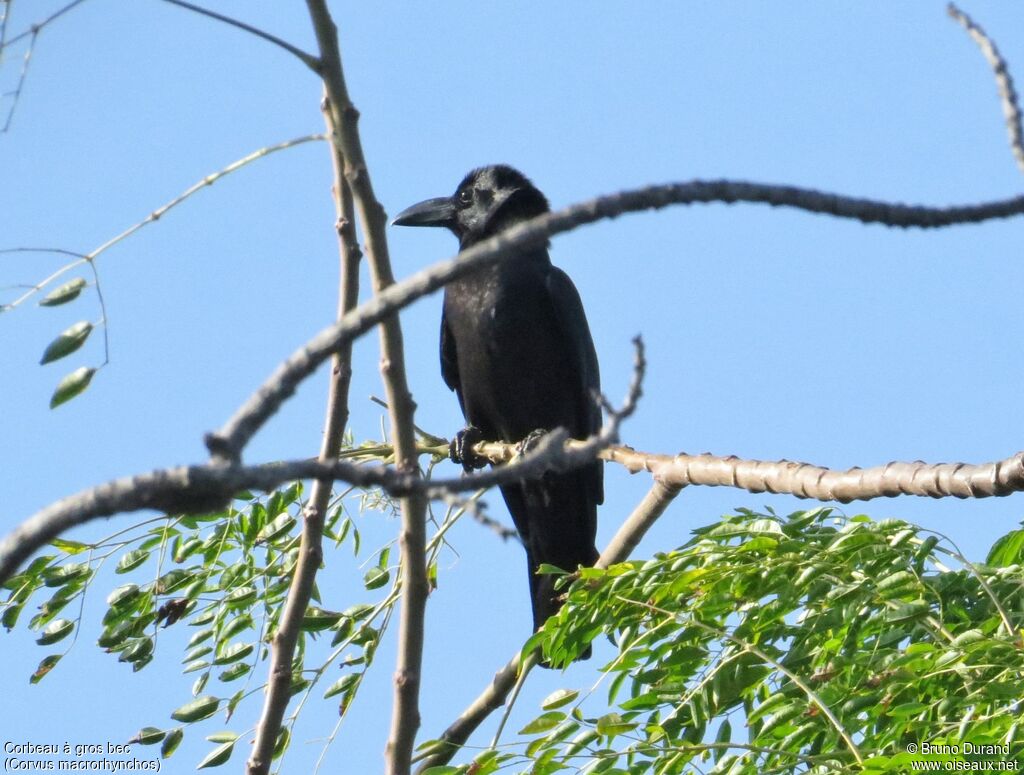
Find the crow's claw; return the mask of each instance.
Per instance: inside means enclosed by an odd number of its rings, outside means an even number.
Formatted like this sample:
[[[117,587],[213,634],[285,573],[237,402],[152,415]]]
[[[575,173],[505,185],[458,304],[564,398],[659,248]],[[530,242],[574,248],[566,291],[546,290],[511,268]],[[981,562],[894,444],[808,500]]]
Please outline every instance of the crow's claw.
[[[524,455],[536,447],[539,442],[548,432],[546,429],[539,428],[532,431],[518,443],[518,456]]]
[[[486,458],[475,453],[472,448],[477,443],[484,440],[483,434],[479,428],[471,425],[459,431],[451,441],[449,447],[449,456],[452,462],[462,465],[464,471],[468,473],[486,466],[489,462]]]

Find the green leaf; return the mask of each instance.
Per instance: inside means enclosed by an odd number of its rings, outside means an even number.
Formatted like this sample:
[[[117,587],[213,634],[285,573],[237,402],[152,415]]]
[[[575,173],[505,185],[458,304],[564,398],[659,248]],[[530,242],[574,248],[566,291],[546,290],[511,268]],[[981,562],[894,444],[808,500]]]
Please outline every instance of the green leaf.
[[[191,648],[209,639],[214,634],[214,630],[211,628],[198,631],[192,636],[190,638],[187,644],[187,648]]]
[[[220,766],[228,761],[233,753],[234,741],[220,745],[203,758],[197,766],[197,769],[207,768]]]
[[[257,544],[263,544],[272,543],[277,539],[289,533],[294,527],[296,523],[296,519],[286,512],[279,515],[269,523],[262,528],[257,535],[255,542]]]
[[[232,665],[218,675],[219,680],[226,683],[242,677],[248,674],[253,669],[250,664],[243,662],[239,662]]]
[[[66,329],[46,347],[40,361],[40,366],[49,363],[64,357],[78,350],[84,343],[93,329],[93,325],[87,321],[80,321]]]
[[[307,631],[320,631],[328,629],[341,620],[343,614],[335,612],[328,611],[315,607],[309,607],[306,612],[302,620],[301,629]]]
[[[150,745],[155,744],[163,740],[167,733],[164,731],[151,726],[147,726],[139,730],[133,738],[128,741],[129,744],[133,744]]]
[[[1024,530],[1014,530],[1001,537],[995,542],[990,550],[986,559],[986,564],[991,566],[1004,567],[1020,563],[1024,558]]]
[[[224,601],[227,605],[236,606],[240,606],[254,601],[257,596],[257,590],[251,586],[243,586],[235,589],[225,597]]]
[[[213,665],[224,665],[234,663],[247,657],[254,649],[254,644],[250,643],[236,643],[223,650],[213,661]]]
[[[596,731],[602,736],[613,737],[635,729],[638,725],[637,723],[624,721],[621,715],[617,713],[610,713],[602,716],[597,720]]]
[[[49,406],[52,409],[76,397],[87,389],[97,369],[90,367],[79,367],[79,368],[65,376],[58,384],[50,400]]]
[[[920,702],[907,702],[891,708],[887,711],[887,715],[894,717],[909,717],[917,715],[931,707],[928,704]]]
[[[30,678],[30,683],[33,684],[39,683],[56,665],[60,660],[62,655],[55,654],[49,655],[43,658]]]
[[[169,758],[177,749],[183,738],[183,729],[179,727],[167,732],[161,747],[161,757],[165,759]]]
[[[364,575],[364,584],[367,590],[371,590],[379,588],[385,585],[389,581],[390,573],[386,570],[377,567],[373,567]]]
[[[83,578],[91,573],[87,563],[68,563],[44,574],[44,584],[48,587],[58,587],[66,585]]]
[[[222,731],[213,733],[213,734],[206,736],[206,740],[216,743],[221,743],[234,742],[238,739],[239,735],[228,730],[222,730]]]
[[[555,727],[567,717],[565,713],[557,711],[550,711],[542,714],[528,723],[526,726],[519,730],[519,734],[533,734],[545,732]]]
[[[246,613],[232,619],[229,623],[222,628],[220,635],[220,640],[228,640],[253,626],[253,621],[250,614]]]
[[[731,723],[727,717],[720,725],[715,741],[723,744],[731,742]],[[727,749],[721,748],[713,752],[713,757],[716,763],[721,760]]]
[[[0,616],[0,623],[7,631],[11,631],[15,627],[20,614],[23,609],[23,605],[8,605]]]
[[[565,575],[566,571],[554,565],[547,563],[541,563],[536,570],[536,575]]]
[[[139,585],[132,583],[128,583],[115,588],[107,597],[107,604],[111,607],[116,607],[138,597],[139,593]]]
[[[85,278],[77,277],[63,284],[52,291],[39,301],[39,305],[49,307],[58,306],[70,302],[79,296],[82,289],[87,285]]]
[[[542,710],[553,710],[563,706],[572,702],[577,698],[579,694],[578,690],[559,689],[547,696],[541,703]]]
[[[291,736],[290,729],[283,725],[279,730],[272,754],[272,760],[278,759],[285,751],[289,747]]]
[[[893,597],[897,595],[915,590],[921,585],[916,575],[906,570],[902,570],[895,573],[885,576],[877,582],[877,590],[887,596]]]
[[[925,600],[919,599],[908,603],[899,605],[886,613],[886,621],[890,623],[895,623],[907,621],[922,617],[930,611],[931,605]]]
[[[180,707],[171,713],[171,718],[178,721],[190,723],[212,716],[217,710],[219,706],[220,700],[215,697],[207,695],[196,699]]]
[[[326,699],[335,696],[344,692],[355,686],[359,680],[360,674],[356,673],[352,673],[341,677],[330,686],[324,693],[323,697]]]
[[[140,638],[128,648],[123,651],[119,657],[119,661],[132,663],[138,665],[148,662],[152,655],[154,648],[154,642],[152,638],[147,637]]]
[[[66,619],[56,619],[49,624],[42,632],[36,643],[40,645],[50,645],[63,639],[73,631],[74,627],[74,622]]]
[[[70,540],[59,538],[55,538],[49,544],[71,555],[77,554],[87,549],[92,548],[92,545]]]

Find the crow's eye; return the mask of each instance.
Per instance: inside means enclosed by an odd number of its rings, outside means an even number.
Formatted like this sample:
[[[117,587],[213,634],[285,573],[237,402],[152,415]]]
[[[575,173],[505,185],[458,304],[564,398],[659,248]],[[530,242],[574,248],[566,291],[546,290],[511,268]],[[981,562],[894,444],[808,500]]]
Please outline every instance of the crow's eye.
[[[464,207],[472,204],[473,198],[472,191],[468,189],[459,193],[458,197],[458,201],[459,205]]]

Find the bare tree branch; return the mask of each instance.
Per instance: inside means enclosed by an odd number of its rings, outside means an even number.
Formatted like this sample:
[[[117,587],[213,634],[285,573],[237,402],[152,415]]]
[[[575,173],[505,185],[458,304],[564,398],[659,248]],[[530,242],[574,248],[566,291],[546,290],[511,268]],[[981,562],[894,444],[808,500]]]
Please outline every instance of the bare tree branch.
[[[52,539],[72,528],[94,519],[142,509],[154,509],[171,513],[207,513],[224,507],[235,492],[251,489],[269,490],[289,480],[330,478],[360,487],[379,486],[395,496],[413,492],[428,498],[445,500],[448,494],[480,489],[483,482],[495,482],[491,471],[450,479],[424,480],[382,465],[360,465],[342,460],[326,462],[310,459],[249,466],[196,465],[162,469],[101,484],[55,502],[25,520],[0,542],[0,583],[9,578],[26,559]],[[789,461],[743,460],[734,456],[692,455],[662,455],[637,451],[627,447],[610,447],[597,453],[597,457],[622,464],[631,471],[649,470],[668,491],[658,497],[652,492],[640,506],[654,510],[660,497],[670,497],[674,488],[690,485],[722,486],[838,502],[904,495],[931,497],[982,498],[1024,492],[1024,452],[986,464],[897,462],[871,468],[840,471]],[[587,443],[569,440],[562,451],[539,446],[514,463],[503,467],[509,480],[531,478],[572,459],[575,465],[587,462],[568,457]],[[478,444],[474,450],[488,457],[507,458],[516,445]],[[623,528],[615,541],[628,542]]]
[[[225,23],[250,33],[279,47],[295,56],[314,72],[318,72],[320,67],[320,61],[314,56],[280,38],[241,21],[212,11],[182,0],[163,0],[169,3]]]
[[[401,498],[400,568],[402,589],[391,730],[385,751],[386,767],[389,775],[408,775],[416,733],[420,725],[419,692],[421,681],[425,605],[429,589],[426,562],[426,499],[414,492]],[[337,31],[324,0],[306,0],[319,47],[321,72],[333,118],[334,142],[341,150],[345,161],[344,176],[353,193],[363,230],[375,296],[394,284],[386,238],[386,215],[374,193],[357,128],[358,114],[348,94],[339,51]],[[415,406],[407,384],[402,333],[397,311],[380,319],[381,362],[380,366],[385,388],[397,469],[411,476],[419,475],[413,415]]]
[[[1018,99],[1010,72],[994,41],[965,13],[958,8],[954,3],[950,3],[947,8],[949,15],[964,27],[992,68],[999,93],[1003,112],[1006,121],[1010,147],[1020,171],[1024,172],[1024,133]]]
[[[342,344],[351,341],[402,307],[483,266],[506,260],[526,248],[542,244],[551,235],[569,231],[583,225],[629,213],[661,208],[674,204],[751,202],[782,206],[896,227],[938,228],[1024,214],[1024,196],[967,206],[943,208],[912,206],[852,198],[807,189],[732,181],[695,182],[649,186],[594,199],[534,218],[480,243],[447,260],[431,266],[385,289],[334,325],[327,327],[284,361],[220,430],[207,436],[206,442],[213,454],[227,458],[238,457],[250,439],[307,377]]]
[[[302,620],[306,613],[323,556],[322,543],[325,518],[333,487],[334,478],[316,478],[313,482],[310,498],[305,508],[298,560],[278,627],[272,642],[272,655],[264,704],[247,767],[248,775],[263,775],[268,772],[284,715],[291,697],[292,665]],[[330,145],[334,179],[332,190],[335,206],[340,258],[340,285],[337,317],[340,319],[358,305],[360,251],[355,229],[352,195],[344,176],[344,158],[336,142]],[[352,349],[349,343],[338,350],[333,359],[326,410],[325,425],[318,462],[326,466],[338,458],[349,413],[348,398],[352,372]],[[329,134],[335,137],[334,117],[325,99],[321,107]]]
[[[652,487],[623,523],[602,553],[595,566],[601,568],[606,568],[614,564],[627,560],[650,528],[665,511],[682,489],[679,485],[666,483],[663,479],[655,475]]]

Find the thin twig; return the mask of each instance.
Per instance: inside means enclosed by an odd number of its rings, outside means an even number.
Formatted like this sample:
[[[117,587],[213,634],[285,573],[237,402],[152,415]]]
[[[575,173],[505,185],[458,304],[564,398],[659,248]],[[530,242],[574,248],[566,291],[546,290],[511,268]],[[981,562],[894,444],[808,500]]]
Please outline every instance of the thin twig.
[[[13,0],[0,0],[3,4],[2,13],[2,18],[0,18],[0,65],[2,65],[3,59],[3,51],[6,44],[6,34],[11,11],[13,4]]]
[[[0,249],[0,254],[27,253],[53,253],[67,255],[71,257],[79,258],[83,259],[87,258],[87,254],[85,254],[61,248],[33,247],[16,247],[14,248],[8,248]]]
[[[1008,131],[1010,147],[1020,171],[1024,172],[1024,133],[1018,99],[1010,72],[995,43],[974,20],[954,4],[950,3],[947,8],[949,15],[963,27],[974,41],[993,70]]]
[[[181,0],[163,0],[169,3],[186,9],[201,15],[209,17],[250,33],[279,47],[296,57],[315,72],[319,70],[320,62],[316,57],[272,34],[241,21]]]
[[[110,362],[109,329],[106,304],[103,296],[99,274],[94,261],[89,260],[88,265],[92,272],[94,279],[94,285],[98,302],[100,307],[101,313],[104,348],[104,360],[102,366],[106,366]]]
[[[74,0],[41,22],[32,24],[26,31],[6,41],[2,40],[6,34],[10,6],[9,2],[0,29],[0,61],[2,61],[3,53],[7,47],[27,37],[29,41],[22,59],[22,65],[15,89],[2,96],[11,98],[11,104],[0,135],[8,132],[11,126],[16,108],[19,103],[26,79],[31,58],[40,33],[46,26],[85,0]]]
[[[317,478],[313,482],[310,498],[305,508],[299,557],[276,633],[272,642],[272,656],[263,708],[247,766],[248,775],[263,775],[269,771],[274,749],[291,695],[291,672],[299,633],[312,593],[323,555],[322,543],[324,524],[333,487],[333,478]],[[333,192],[340,259],[340,279],[337,316],[340,320],[358,304],[360,251],[355,231],[352,195],[343,176],[344,161],[336,144],[330,146],[334,177]],[[333,358],[326,409],[325,425],[318,462],[327,465],[338,458],[349,414],[348,401],[352,372],[352,349],[350,344],[339,349]],[[335,134],[332,113],[325,108],[323,112],[329,135]]]
[[[10,98],[11,102],[3,127],[0,130],[0,134],[6,134],[10,129],[16,109],[20,101],[38,34],[38,30],[32,34],[28,45],[22,58],[22,63],[16,85],[14,89],[1,95],[5,98]]]
[[[85,262],[94,260],[104,252],[127,238],[144,227],[158,220],[170,210],[174,208],[204,188],[211,186],[222,178],[240,169],[257,160],[276,152],[309,142],[325,140],[325,134],[311,134],[259,149],[198,181],[172,200],[154,210],[143,219],[107,241],[87,254],[77,254],[71,251],[56,251],[80,256],[79,260],[69,263],[35,285],[27,292],[5,307],[12,308],[18,306],[58,278]],[[14,252],[24,252],[44,249],[34,248],[17,248],[9,251]]]
[[[38,35],[39,32],[57,19],[85,1],[86,0],[74,0],[58,10],[42,21],[31,25],[28,29],[6,41],[4,46],[8,47],[27,37]]]

